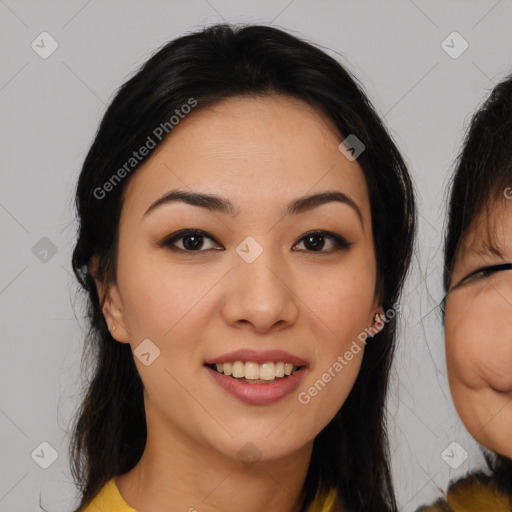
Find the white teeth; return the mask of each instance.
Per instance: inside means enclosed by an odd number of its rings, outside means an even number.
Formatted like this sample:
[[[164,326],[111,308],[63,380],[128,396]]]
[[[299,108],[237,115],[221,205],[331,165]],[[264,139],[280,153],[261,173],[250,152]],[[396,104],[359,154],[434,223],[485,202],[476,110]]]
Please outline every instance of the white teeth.
[[[260,366],[260,378],[263,380],[271,380],[275,379],[276,376],[275,371],[275,366],[273,362],[268,362],[270,363],[265,363]]]
[[[247,362],[245,363],[244,372],[245,378],[250,379],[259,379],[260,377],[260,365],[256,363],[252,362]]]
[[[224,374],[229,376],[230,375],[232,374],[232,363],[224,363],[223,366],[223,370],[222,367],[219,371],[220,373],[224,372]]]
[[[244,363],[240,361],[237,361],[233,363],[232,372],[232,376],[238,378],[243,378],[245,373],[245,367]]]
[[[250,380],[257,380],[259,379],[269,381],[286,376],[288,376],[296,372],[298,367],[290,363],[278,362],[271,362],[260,364],[253,362],[248,362],[237,361],[233,362],[219,363],[215,365],[218,372],[227,375],[231,375],[236,378],[244,378]]]

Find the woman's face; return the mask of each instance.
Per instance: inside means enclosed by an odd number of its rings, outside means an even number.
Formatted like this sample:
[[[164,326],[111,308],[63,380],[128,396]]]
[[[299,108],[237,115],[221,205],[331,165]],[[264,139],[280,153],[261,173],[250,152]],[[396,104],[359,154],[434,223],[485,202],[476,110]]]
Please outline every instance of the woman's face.
[[[332,369],[364,329],[371,327],[376,313],[382,311],[375,296],[376,270],[368,192],[362,170],[356,161],[350,161],[337,149],[341,140],[328,120],[307,104],[285,96],[260,98],[234,98],[195,113],[183,120],[135,175],[127,187],[120,220],[117,277],[117,285],[110,288],[104,311],[108,324],[117,326],[112,334],[119,342],[130,343],[143,384],[148,431],[191,440],[235,459],[248,455],[272,460],[304,447],[328,424],[347,398],[360,368],[363,350],[358,351],[336,374]],[[306,365],[293,377],[278,377],[279,383],[247,384],[217,373],[205,364],[213,360],[233,362],[230,352],[245,349],[259,353],[278,349],[289,355],[262,356],[262,362],[287,363],[297,357]],[[177,199],[149,208],[172,190],[218,197],[218,201],[202,200],[198,206]],[[339,194],[340,200],[309,200],[287,210],[288,206],[301,198],[327,192]],[[271,368],[243,364],[244,371],[258,371],[272,377]],[[307,392],[319,379],[326,382],[331,370],[330,380],[319,389]],[[221,383],[235,385],[241,395],[234,396]],[[178,233],[191,230],[202,230],[200,235]],[[246,364],[253,356],[234,357]],[[311,231],[328,231],[323,238]],[[294,386],[283,385],[290,378]]]
[[[512,270],[498,270],[479,273],[465,280],[455,289],[448,294],[445,319],[448,374],[452,394],[457,411],[468,430],[476,440],[491,450],[512,458],[512,443],[510,437],[512,426],[512,333],[510,326],[512,315]],[[480,268],[512,261],[512,206],[509,201],[495,207],[491,218],[482,216],[463,242],[455,263],[451,286],[457,285],[465,276]],[[498,255],[488,249],[488,227],[495,236],[495,244],[502,254]]]

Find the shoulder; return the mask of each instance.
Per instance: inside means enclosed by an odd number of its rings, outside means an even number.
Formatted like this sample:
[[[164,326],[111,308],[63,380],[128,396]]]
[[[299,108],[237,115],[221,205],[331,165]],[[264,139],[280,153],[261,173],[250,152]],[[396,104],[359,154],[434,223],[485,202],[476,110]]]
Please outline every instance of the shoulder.
[[[99,492],[89,504],[82,512],[96,512],[100,511],[117,512],[138,512],[125,502],[116,485],[114,479],[111,479],[103,486]]]
[[[340,497],[335,487],[327,489],[328,488],[320,488],[317,492],[314,502],[308,507],[307,512],[343,512],[344,508]]]
[[[500,490],[494,483],[492,477],[481,472],[477,472],[460,479],[450,484],[445,498],[441,498],[431,505],[421,507],[415,512],[477,512],[485,510],[492,510],[496,512],[510,512],[512,505],[512,497]]]

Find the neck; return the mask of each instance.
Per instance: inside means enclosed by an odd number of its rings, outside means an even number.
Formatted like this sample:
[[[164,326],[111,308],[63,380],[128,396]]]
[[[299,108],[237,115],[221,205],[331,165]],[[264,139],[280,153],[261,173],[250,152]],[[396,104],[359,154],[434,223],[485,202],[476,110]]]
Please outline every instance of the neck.
[[[144,453],[137,465],[130,471],[115,478],[115,483],[127,504],[137,510],[152,511],[172,510],[194,512],[212,512],[220,510],[227,512],[259,512],[264,509],[279,512],[298,512],[302,506],[304,495],[304,485],[311,457],[313,441],[291,454],[278,459],[268,460],[264,457],[252,464],[229,457],[208,445],[199,444],[180,430],[150,422],[148,418],[148,437]],[[169,503],[174,507],[169,509]]]

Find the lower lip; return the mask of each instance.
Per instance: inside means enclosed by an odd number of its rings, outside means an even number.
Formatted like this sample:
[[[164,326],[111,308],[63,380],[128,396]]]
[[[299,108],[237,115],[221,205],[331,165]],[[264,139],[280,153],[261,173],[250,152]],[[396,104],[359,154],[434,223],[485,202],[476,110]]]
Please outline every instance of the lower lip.
[[[292,375],[267,384],[250,384],[240,381],[235,378],[222,374],[206,366],[205,367],[212,376],[219,386],[241,401],[254,405],[264,405],[277,402],[295,391],[298,387],[307,369],[304,367]]]

